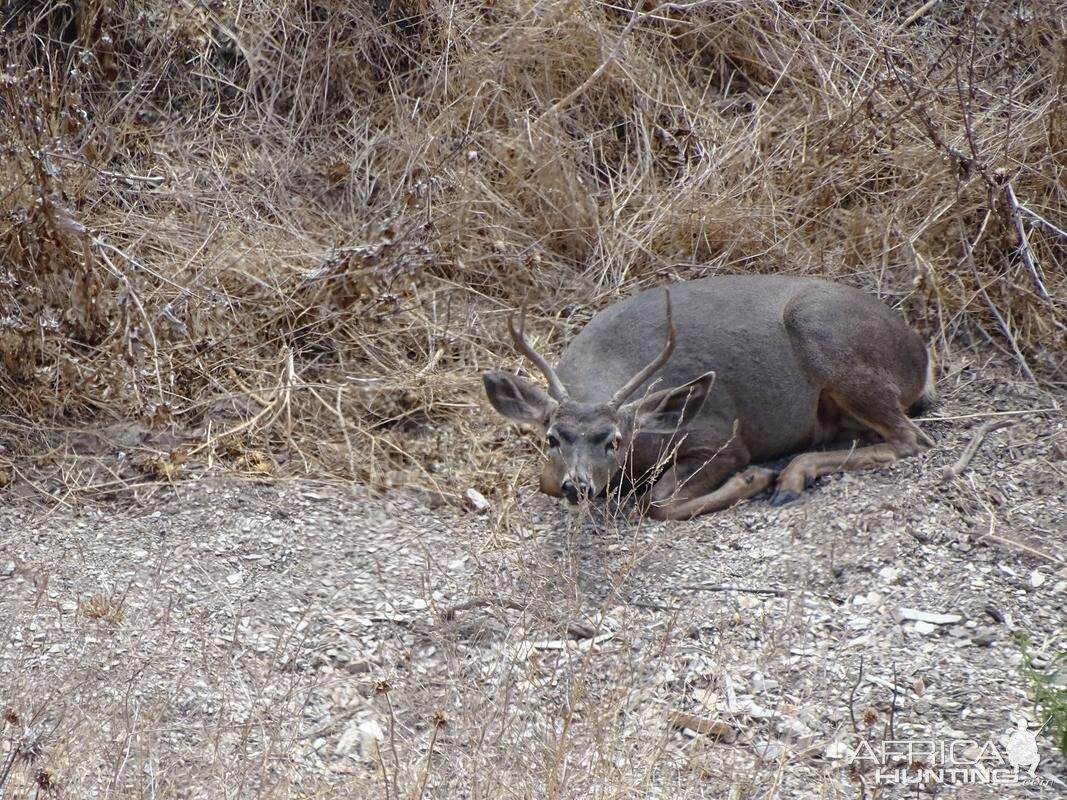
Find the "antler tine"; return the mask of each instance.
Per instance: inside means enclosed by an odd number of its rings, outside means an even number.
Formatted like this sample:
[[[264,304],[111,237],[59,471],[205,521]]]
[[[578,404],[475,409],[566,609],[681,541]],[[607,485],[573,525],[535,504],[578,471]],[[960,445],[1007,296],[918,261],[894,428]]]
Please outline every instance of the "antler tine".
[[[614,394],[610,402],[611,407],[617,408],[652,375],[665,364],[672,354],[676,343],[676,330],[673,322],[671,301],[669,291],[665,288],[667,332],[665,346],[658,356]]]
[[[515,347],[531,361],[543,374],[548,384],[549,395],[559,402],[564,402],[568,396],[567,392],[553,369],[542,356],[535,351],[524,336],[526,307],[524,302],[520,314],[520,326],[517,330],[514,323],[514,313],[508,317],[508,328]]]

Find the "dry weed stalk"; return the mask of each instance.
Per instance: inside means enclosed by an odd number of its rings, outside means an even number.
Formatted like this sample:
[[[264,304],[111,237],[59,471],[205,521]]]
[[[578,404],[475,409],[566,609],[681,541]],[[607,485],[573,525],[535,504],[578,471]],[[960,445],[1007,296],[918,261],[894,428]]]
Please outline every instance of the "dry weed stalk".
[[[502,498],[501,433],[483,424],[476,371],[512,357],[501,335],[503,314],[527,294],[561,341],[596,308],[642,285],[717,272],[785,272],[831,276],[887,295],[945,349],[984,339],[1005,350],[1039,381],[1063,381],[1067,244],[1063,174],[1067,166],[1067,57],[1062,19],[1048,3],[900,4],[858,1],[846,4],[517,2],[296,2],[184,5],[87,0],[82,3],[7,4],[0,12],[5,70],[0,77],[0,377],[5,473],[34,473],[33,454],[64,445],[60,430],[120,420],[177,438],[153,454],[163,464],[178,447],[210,459],[223,433],[240,432],[248,448],[271,454],[270,472],[334,474],[383,487],[406,481],[451,497],[462,484]],[[97,482],[56,470],[56,481]]]

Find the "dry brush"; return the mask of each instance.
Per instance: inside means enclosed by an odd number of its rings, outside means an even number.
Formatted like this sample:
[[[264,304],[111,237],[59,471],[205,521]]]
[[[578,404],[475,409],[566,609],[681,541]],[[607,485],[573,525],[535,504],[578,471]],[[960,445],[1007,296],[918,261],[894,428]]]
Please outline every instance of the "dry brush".
[[[826,275],[881,293],[947,354],[978,343],[1004,351],[1024,377],[1063,389],[1067,292],[1067,32],[1054,4],[1030,0],[977,3],[613,2],[486,0],[273,0],[263,3],[82,1],[0,4],[4,68],[0,82],[0,481],[107,491],[140,480],[168,479],[222,462],[241,472],[334,475],[383,486],[406,482],[452,496],[463,486],[506,495],[486,468],[518,454],[505,431],[484,424],[477,372],[493,364],[518,362],[502,338],[504,314],[528,296],[540,345],[551,352],[594,310],[635,288],[723,271]],[[69,467],[119,447],[127,457],[90,470]],[[85,428],[104,430],[87,443]]]

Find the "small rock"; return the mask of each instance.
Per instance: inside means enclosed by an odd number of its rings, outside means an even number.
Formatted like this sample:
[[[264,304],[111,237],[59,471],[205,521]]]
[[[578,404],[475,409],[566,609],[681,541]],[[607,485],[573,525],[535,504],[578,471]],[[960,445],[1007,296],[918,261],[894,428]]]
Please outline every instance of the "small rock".
[[[14,561],[8,560],[0,564],[0,577],[10,577],[14,575],[16,567]]]
[[[335,754],[340,755],[347,755],[352,752],[357,744],[361,743],[362,739],[362,734],[358,725],[353,724],[348,727],[338,740],[334,749]]]
[[[914,630],[923,635],[929,635],[937,630],[937,626],[931,623],[921,620],[915,621]]]
[[[878,576],[883,580],[889,583],[895,582],[900,577],[900,570],[894,567],[888,566],[878,570]]]
[[[780,744],[773,742],[756,740],[753,744],[753,748],[757,755],[761,760],[768,761],[775,760],[783,753],[785,748]]]
[[[466,494],[466,498],[474,509],[479,512],[487,511],[490,507],[490,503],[482,494],[472,487],[467,489]]]
[[[850,755],[850,748],[843,742],[835,741],[826,746],[824,752],[824,756],[829,759],[836,760],[844,759]]]
[[[384,732],[378,723],[371,718],[360,723],[358,727],[358,731],[360,739],[360,747],[361,757],[366,760],[372,757],[377,750],[378,743],[384,740]]]
[[[239,586],[243,584],[244,577],[242,573],[237,572],[227,576],[226,581],[229,585],[235,587]]]
[[[923,611],[904,607],[901,607],[896,610],[895,616],[898,622],[907,620],[914,621],[919,621],[930,624],[937,625],[958,623],[962,620],[962,616],[957,614],[941,614]]]
[[[370,672],[373,665],[369,660],[352,660],[338,664],[339,668],[351,675],[364,674]]]
[[[1034,570],[1030,576],[1030,585],[1035,588],[1042,586],[1046,580],[1046,576],[1039,570]]]
[[[789,741],[802,743],[810,740],[815,735],[811,728],[798,718],[792,717],[783,717],[778,723],[778,729]]]

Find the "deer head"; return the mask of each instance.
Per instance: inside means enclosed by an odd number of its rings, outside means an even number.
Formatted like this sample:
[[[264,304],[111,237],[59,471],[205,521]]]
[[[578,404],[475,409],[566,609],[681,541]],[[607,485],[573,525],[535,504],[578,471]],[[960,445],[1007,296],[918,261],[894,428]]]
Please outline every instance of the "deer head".
[[[623,468],[638,433],[675,434],[684,428],[701,410],[714,379],[712,371],[680,386],[647,393],[637,400],[627,401],[670,358],[675,346],[676,333],[672,318],[670,295],[665,290],[667,330],[665,346],[656,357],[614,393],[607,403],[585,403],[572,400],[553,368],[532,347],[524,336],[525,308],[517,328],[512,314],[508,322],[511,338],[517,350],[528,358],[546,378],[548,391],[516,375],[502,372],[490,372],[483,375],[484,388],[493,407],[506,418],[538,427],[545,436],[547,459],[541,478],[541,491],[554,496],[564,496],[572,503],[600,494]]]

